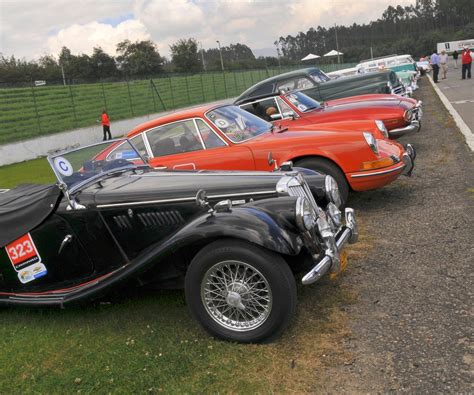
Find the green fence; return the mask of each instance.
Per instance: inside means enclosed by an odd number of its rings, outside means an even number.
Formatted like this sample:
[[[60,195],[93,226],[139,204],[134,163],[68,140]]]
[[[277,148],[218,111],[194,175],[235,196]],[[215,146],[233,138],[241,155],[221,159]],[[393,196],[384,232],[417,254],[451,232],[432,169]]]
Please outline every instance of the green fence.
[[[302,67],[302,66],[231,72],[213,72],[190,75],[175,75],[144,80],[137,80],[117,82],[104,82],[85,84],[33,86],[20,88],[0,88],[0,144],[6,143],[93,125],[100,119],[102,109],[106,108],[112,122],[158,112],[237,96],[246,89],[265,78]],[[323,65],[322,70],[327,72],[342,68],[353,67],[353,64]]]

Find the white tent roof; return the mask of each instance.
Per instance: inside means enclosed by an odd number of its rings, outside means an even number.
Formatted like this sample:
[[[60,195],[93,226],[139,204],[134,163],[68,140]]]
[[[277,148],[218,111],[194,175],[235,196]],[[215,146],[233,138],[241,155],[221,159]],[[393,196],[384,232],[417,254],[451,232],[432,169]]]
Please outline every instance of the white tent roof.
[[[323,56],[327,57],[328,56],[332,56],[343,55],[343,53],[341,52],[339,52],[335,50],[331,50],[331,51],[323,55]]]
[[[310,53],[308,55],[301,59],[302,61],[315,59],[320,58],[320,56]]]

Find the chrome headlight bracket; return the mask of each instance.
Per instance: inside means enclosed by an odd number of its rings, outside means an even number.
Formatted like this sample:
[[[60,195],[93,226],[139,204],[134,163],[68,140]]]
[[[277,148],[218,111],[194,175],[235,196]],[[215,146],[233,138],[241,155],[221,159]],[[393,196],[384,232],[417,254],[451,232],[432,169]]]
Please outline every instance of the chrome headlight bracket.
[[[336,181],[332,176],[326,174],[325,179],[325,190],[326,198],[331,202],[338,207],[340,207],[342,203],[342,201],[340,193],[337,182]]]

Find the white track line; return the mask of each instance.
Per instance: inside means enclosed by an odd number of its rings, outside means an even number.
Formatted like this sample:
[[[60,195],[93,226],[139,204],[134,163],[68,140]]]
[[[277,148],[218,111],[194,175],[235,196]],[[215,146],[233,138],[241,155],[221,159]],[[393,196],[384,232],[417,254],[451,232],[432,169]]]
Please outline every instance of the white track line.
[[[474,152],[474,135],[473,133],[446,97],[439,88],[433,81],[430,77],[426,76],[432,85],[435,91],[445,106],[452,116],[456,124],[460,130],[463,135],[465,136],[466,142],[469,148]]]

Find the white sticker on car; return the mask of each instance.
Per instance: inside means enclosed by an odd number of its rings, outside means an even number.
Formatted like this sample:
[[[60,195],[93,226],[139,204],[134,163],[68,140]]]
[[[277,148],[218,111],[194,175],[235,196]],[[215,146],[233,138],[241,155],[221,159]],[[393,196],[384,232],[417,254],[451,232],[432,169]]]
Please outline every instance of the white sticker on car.
[[[216,119],[215,122],[216,125],[221,128],[225,128],[229,127],[229,124],[227,120],[220,118],[218,119]]]
[[[56,169],[61,175],[66,176],[71,176],[73,173],[73,168],[70,162],[65,158],[60,156],[61,157],[56,157],[54,160],[54,165]]]

